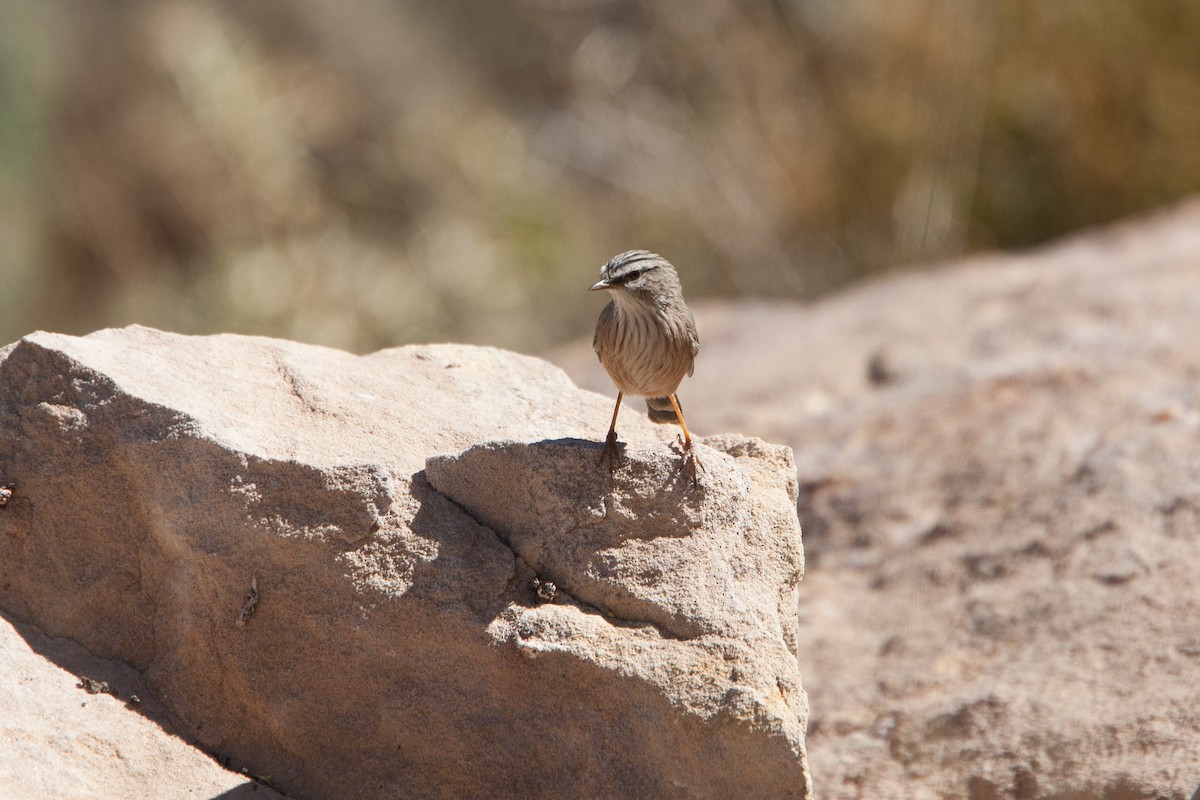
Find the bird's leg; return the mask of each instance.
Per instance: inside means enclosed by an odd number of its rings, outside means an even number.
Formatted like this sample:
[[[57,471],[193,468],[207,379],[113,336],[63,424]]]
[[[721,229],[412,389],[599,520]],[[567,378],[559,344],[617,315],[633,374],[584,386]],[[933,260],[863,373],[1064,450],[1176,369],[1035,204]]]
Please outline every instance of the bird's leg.
[[[617,418],[623,397],[623,393],[619,390],[609,430],[606,439],[605,445],[601,455],[600,463],[609,465],[610,470],[620,463],[621,455],[617,440],[616,424]]]
[[[675,394],[671,394],[669,398],[682,428],[683,438],[681,445],[683,449],[685,464],[690,465],[692,471],[693,485],[698,485],[698,472],[701,466],[700,462],[693,448],[693,443],[684,418],[682,411]]]

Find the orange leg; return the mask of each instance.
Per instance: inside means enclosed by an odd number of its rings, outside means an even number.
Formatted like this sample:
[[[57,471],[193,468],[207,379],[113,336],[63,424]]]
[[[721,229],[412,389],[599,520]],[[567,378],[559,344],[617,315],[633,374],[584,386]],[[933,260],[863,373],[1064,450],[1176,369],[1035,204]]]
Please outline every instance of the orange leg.
[[[605,445],[601,455],[601,463],[608,462],[611,469],[620,459],[620,453],[618,449],[617,442],[616,422],[623,397],[623,393],[619,390],[609,430],[606,439]]]
[[[682,411],[675,394],[671,394],[669,398],[683,430],[683,437],[682,445],[684,452],[685,463],[690,464],[692,471],[693,485],[698,486],[698,473],[700,466],[700,462],[693,449],[693,443],[685,421]]]
[[[616,439],[616,423],[623,396],[623,392],[619,391],[616,401],[608,435],[609,438]]]
[[[692,446],[692,440],[684,419],[682,411],[675,394],[671,394],[669,398],[682,427],[684,438],[684,448],[690,450]]]

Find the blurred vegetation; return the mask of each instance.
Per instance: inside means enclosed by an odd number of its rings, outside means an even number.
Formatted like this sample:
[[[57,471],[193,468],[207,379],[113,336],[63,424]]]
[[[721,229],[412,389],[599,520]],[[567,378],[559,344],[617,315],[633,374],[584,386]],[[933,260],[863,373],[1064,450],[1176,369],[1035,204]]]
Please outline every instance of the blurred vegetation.
[[[869,275],[992,248],[1016,248],[1173,201],[1200,188],[1200,4],[1186,0],[1089,0],[1085,2],[950,0],[360,0],[347,4],[310,0],[0,1],[0,343],[38,328],[77,333],[133,321],[185,332],[232,331],[280,336],[363,351],[410,341],[453,339],[538,351],[591,330],[600,301],[584,292],[603,261],[631,246],[657,249],[681,267],[689,296],[813,297]]]

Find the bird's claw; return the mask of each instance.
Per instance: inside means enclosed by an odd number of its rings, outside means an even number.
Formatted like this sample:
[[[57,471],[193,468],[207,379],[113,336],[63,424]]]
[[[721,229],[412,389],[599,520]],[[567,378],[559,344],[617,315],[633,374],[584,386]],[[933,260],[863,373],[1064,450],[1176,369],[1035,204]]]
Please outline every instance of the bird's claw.
[[[699,488],[699,476],[702,466],[697,454],[696,454],[692,440],[684,440],[680,434],[677,434],[676,441],[680,447],[682,452],[682,460],[681,469],[690,468],[693,486],[693,488]]]
[[[608,433],[599,463],[602,465],[607,465],[611,472],[621,465],[623,460],[622,445],[618,442],[615,430],[613,430]]]

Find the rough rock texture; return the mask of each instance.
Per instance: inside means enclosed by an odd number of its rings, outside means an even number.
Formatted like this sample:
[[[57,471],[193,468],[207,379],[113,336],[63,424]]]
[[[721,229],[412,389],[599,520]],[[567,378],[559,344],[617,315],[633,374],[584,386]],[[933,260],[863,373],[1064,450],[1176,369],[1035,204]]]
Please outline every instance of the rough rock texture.
[[[704,350],[681,393],[694,428],[750,431],[795,447],[808,572],[801,587],[800,661],[813,706],[807,744],[816,795],[823,798],[1189,798],[1200,785],[1200,264],[1200,204],[1192,203],[1156,218],[1086,234],[1036,253],[978,259],[959,267],[878,282],[809,307],[761,304],[700,307],[696,312]],[[583,386],[603,386],[585,345],[559,358]]]
[[[427,470],[430,483],[503,538],[524,564],[579,603],[503,617],[492,627],[498,638],[514,641],[532,656],[572,654],[619,671],[634,671],[701,718],[718,716],[740,721],[742,757],[754,763],[789,763],[801,738],[808,705],[794,674],[796,588],[804,569],[798,539],[779,535],[793,527],[789,517],[797,493],[790,450],[736,437],[711,437],[704,455],[703,488],[697,492],[688,476],[644,446],[626,449],[627,465],[610,491],[596,491],[594,451],[569,441],[483,445],[457,456],[430,459]],[[765,797],[797,793],[796,770],[785,770],[774,787],[751,787],[721,763],[689,792],[706,789],[726,797],[761,791]],[[687,770],[700,774],[712,771],[704,756]],[[642,627],[636,638],[611,622]],[[689,759],[690,753],[675,753],[672,760]]]
[[[291,343],[237,336],[185,337],[133,327],[79,338],[38,333],[0,351],[0,482],[17,484],[0,515],[0,609],[136,670],[183,737],[297,798],[622,797],[808,797],[803,739],[808,706],[797,669],[796,592],[802,568],[793,465],[788,450],[739,437],[711,438],[698,447],[704,465],[698,488],[679,469],[679,454],[657,437],[673,435],[632,413],[622,419],[626,464],[612,476],[597,463],[612,400],[580,391],[547,363],[481,347],[408,347],[363,357]],[[550,602],[530,588],[537,570],[559,590]]]
[[[125,663],[93,657],[72,641],[50,638],[0,617],[0,799],[9,800],[40,798],[70,798],[76,800],[161,797],[232,800],[271,800],[281,796],[264,786],[219,767],[213,760],[160,727],[169,725],[145,681]],[[96,682],[86,686],[106,690],[91,695],[81,685],[86,678]],[[126,703],[136,703],[137,714],[126,708]]]

